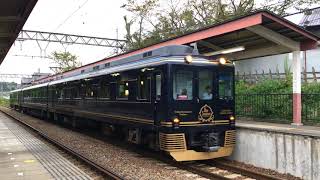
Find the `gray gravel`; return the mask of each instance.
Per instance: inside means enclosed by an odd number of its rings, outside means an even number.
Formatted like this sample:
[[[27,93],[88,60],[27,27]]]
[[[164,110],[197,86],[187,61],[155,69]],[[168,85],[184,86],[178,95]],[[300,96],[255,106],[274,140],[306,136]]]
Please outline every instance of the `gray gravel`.
[[[171,166],[162,162],[153,159],[147,158],[133,152],[111,144],[68,129],[28,116],[19,113],[12,110],[9,110],[13,115],[33,126],[44,132],[49,136],[69,147],[93,161],[97,162],[99,164],[112,170],[127,179],[137,179],[141,180],[146,179],[175,179],[192,180],[196,179],[200,180],[204,179],[197,175]]]

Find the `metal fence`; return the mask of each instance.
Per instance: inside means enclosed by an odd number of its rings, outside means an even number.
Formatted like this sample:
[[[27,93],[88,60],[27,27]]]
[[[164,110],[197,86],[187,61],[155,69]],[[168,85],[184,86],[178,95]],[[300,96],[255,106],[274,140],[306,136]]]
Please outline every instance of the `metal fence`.
[[[273,122],[286,123],[292,123],[292,94],[237,94],[236,97],[236,112],[237,116],[244,118],[250,118],[259,121]],[[302,94],[302,123],[306,125],[320,125],[320,94]]]
[[[266,121],[270,122],[271,121],[275,122],[290,123],[292,120],[292,94],[237,94],[236,97],[236,112],[237,116],[240,116],[250,118],[254,118],[254,120]]]
[[[320,94],[302,94],[302,123],[306,125],[316,125],[320,126]]]
[[[242,80],[249,83],[256,83],[262,80],[270,79],[277,80],[286,79],[289,77],[287,76],[292,76],[292,72],[288,73],[282,72],[280,73],[278,68],[275,72],[270,71],[272,70],[270,68],[268,72],[261,71],[263,72],[259,72],[256,70],[252,74],[251,72],[247,73],[243,72],[244,73],[240,73],[238,70],[236,73],[236,80]],[[301,78],[302,82],[306,83],[309,82],[319,82],[320,80],[320,72],[315,70],[317,68],[313,67],[312,66],[312,71],[308,72],[307,72],[304,68],[301,73]]]

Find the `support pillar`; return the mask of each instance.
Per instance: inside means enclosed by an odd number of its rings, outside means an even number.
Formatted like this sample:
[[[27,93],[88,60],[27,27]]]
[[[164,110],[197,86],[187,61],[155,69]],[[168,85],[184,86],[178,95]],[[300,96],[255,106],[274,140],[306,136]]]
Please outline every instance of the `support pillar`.
[[[300,55],[300,51],[293,51],[293,121],[292,125],[298,125],[296,126],[302,125],[301,118],[302,103],[301,102],[301,64],[302,64]]]

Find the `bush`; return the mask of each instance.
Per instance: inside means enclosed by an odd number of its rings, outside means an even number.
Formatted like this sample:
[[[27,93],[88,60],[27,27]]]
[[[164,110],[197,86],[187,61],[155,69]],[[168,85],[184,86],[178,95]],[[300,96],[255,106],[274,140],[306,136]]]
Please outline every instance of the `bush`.
[[[250,84],[243,81],[236,81],[236,113],[241,116],[253,117],[258,118],[279,119],[283,119],[292,120],[292,78],[288,78],[284,80],[273,80],[267,79],[256,84]],[[302,85],[302,106],[303,108],[302,115],[305,124],[316,124],[320,123],[320,83],[306,83]]]
[[[292,115],[292,82],[291,77],[283,80],[278,80],[266,79],[255,84],[250,84],[243,81],[236,81],[236,113],[241,116],[246,116],[258,118],[279,119],[291,119]]]
[[[10,103],[9,104],[9,99],[6,99],[2,97],[0,97],[0,106],[2,106],[9,107]]]

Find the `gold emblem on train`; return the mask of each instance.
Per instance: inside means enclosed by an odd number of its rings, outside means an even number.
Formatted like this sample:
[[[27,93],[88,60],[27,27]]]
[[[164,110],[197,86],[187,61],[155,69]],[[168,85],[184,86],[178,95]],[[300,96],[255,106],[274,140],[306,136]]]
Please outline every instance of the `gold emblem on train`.
[[[209,107],[206,103],[200,110],[199,112],[198,119],[202,122],[209,122],[213,121],[214,118],[213,111],[210,106]]]

